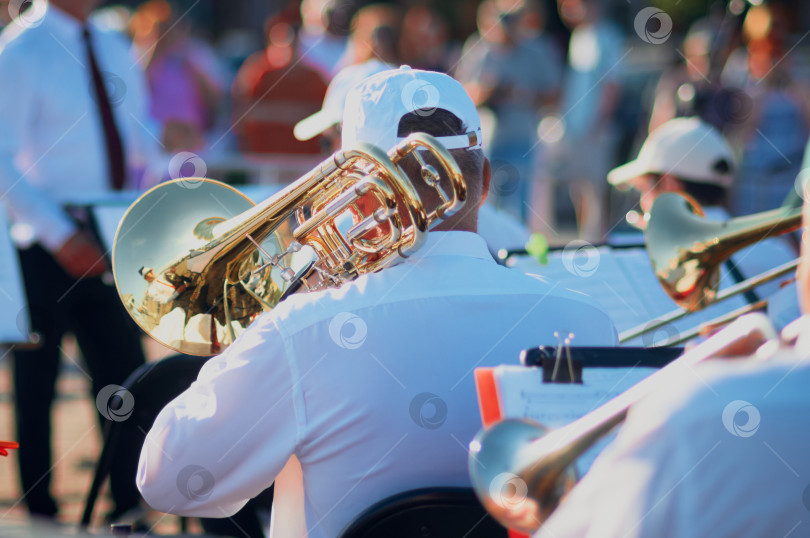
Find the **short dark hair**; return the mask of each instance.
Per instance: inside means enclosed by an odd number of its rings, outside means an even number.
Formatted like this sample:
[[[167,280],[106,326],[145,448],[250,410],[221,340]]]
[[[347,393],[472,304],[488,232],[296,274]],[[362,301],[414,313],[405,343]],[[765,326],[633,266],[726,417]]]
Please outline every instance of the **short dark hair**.
[[[404,137],[415,132],[423,132],[435,136],[448,136],[464,134],[466,132],[466,128],[461,119],[451,112],[445,109],[439,108],[433,109],[422,109],[412,112],[406,114],[400,119],[398,127],[398,137]]]
[[[684,192],[690,196],[702,206],[720,206],[725,205],[727,198],[727,189],[723,186],[692,180],[676,175],[675,177],[682,183]],[[658,183],[664,175],[660,173],[652,173],[654,183]]]
[[[691,196],[702,205],[707,206],[713,206],[724,205],[727,200],[727,189],[720,185],[707,183],[699,181],[695,181],[689,178],[679,177],[683,184],[685,192]],[[721,157],[712,163],[711,170],[718,174],[732,175],[733,171],[733,165],[726,159]]]
[[[691,196],[699,203],[703,206],[717,206],[726,204],[727,194],[727,189],[718,185],[691,181],[682,179],[684,190],[687,194]]]
[[[467,127],[462,120],[450,111],[440,108],[433,109],[421,109],[404,115],[400,120],[397,133],[398,137],[405,137],[415,132],[421,132],[438,137],[444,136],[463,135],[467,133]],[[466,180],[471,200],[477,203],[482,193],[482,180],[484,160],[484,153],[479,149],[472,150],[466,149],[457,149],[449,151],[458,164]],[[403,168],[410,177],[419,172],[415,167],[415,161],[407,164],[403,163]],[[435,162],[430,163],[436,166]],[[419,185],[415,186],[420,189]]]

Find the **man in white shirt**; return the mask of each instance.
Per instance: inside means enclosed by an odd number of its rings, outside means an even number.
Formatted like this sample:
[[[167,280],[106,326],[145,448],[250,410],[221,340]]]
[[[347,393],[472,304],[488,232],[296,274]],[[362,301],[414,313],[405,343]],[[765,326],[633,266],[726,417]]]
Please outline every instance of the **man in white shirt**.
[[[572,331],[581,345],[614,345],[615,329],[604,312],[554,283],[538,280],[496,265],[476,229],[477,210],[486,194],[491,170],[481,151],[480,118],[460,84],[445,74],[402,68],[371,76],[353,90],[347,99],[342,133],[344,149],[362,141],[390,148],[410,133],[422,130],[438,137],[460,164],[470,191],[465,208],[430,232],[426,244],[413,256],[378,273],[367,274],[338,289],[292,296],[256,320],[232,346],[204,366],[196,382],[160,413],[143,447],[137,485],[152,508],[179,514],[218,517],[229,516],[275,480],[275,494],[271,530],[272,536],[336,536],[356,515],[375,502],[396,493],[420,487],[469,485],[465,448],[480,426],[472,372],[475,367],[517,361],[519,350],[539,344],[556,342],[554,332]],[[411,98],[419,88],[431,96],[429,103]],[[424,185],[416,183],[424,197]]]
[[[604,180],[605,174],[615,162],[616,150],[621,134],[617,120],[625,58],[631,51],[625,49],[623,32],[606,15],[607,3],[596,0],[557,0],[558,11],[563,22],[571,30],[566,69],[563,80],[559,113],[564,135],[560,140],[547,144],[548,155],[548,174],[556,182],[568,185],[568,190],[576,211],[580,238],[590,241],[601,241],[607,220],[604,208],[608,207]]]
[[[61,337],[67,330],[75,333],[92,379],[95,395],[106,385],[119,384],[144,361],[137,331],[122,308],[113,287],[100,279],[106,267],[103,251],[87,228],[86,215],[67,213],[66,204],[82,205],[114,190],[139,187],[135,170],[145,170],[152,142],[142,123],[147,116],[144,81],[124,38],[100,29],[87,19],[96,2],[92,0],[53,0],[49,3],[38,1],[0,33],[0,111],[4,126],[0,131],[0,199],[8,208],[13,221],[12,234],[18,246],[33,330],[40,336],[38,349],[14,351],[15,408],[18,440],[24,448],[19,455],[22,486],[30,513],[54,518],[58,507],[49,493],[51,460],[50,437],[50,412],[58,369]],[[132,484],[135,462],[128,469],[116,466],[111,480],[116,516],[138,504],[138,493]],[[118,461],[128,461],[124,453]]]
[[[782,332],[798,338],[792,346],[783,348],[766,362],[753,358],[715,361],[698,366],[683,379],[675,379],[665,388],[632,407],[615,441],[603,453],[535,537],[563,538],[614,537],[781,537],[810,535],[810,429],[806,423],[810,410],[810,315],[810,238],[806,230],[810,219],[810,197],[805,195],[803,253],[798,273],[800,301],[805,314]]]

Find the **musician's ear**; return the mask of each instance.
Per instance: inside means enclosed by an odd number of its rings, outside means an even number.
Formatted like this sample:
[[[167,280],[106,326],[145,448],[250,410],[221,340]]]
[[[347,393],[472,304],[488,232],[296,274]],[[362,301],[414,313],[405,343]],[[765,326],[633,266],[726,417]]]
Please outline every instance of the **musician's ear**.
[[[483,206],[487,198],[489,190],[491,179],[492,172],[490,162],[488,158],[484,158],[484,161],[482,171],[482,189],[480,202],[479,207]]]

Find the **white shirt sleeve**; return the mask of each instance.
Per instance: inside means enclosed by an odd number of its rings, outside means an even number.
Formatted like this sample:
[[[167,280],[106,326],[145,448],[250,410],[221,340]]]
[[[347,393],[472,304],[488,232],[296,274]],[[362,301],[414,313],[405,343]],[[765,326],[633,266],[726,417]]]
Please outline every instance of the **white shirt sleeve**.
[[[698,390],[703,386],[689,369],[672,371],[666,386],[661,387],[642,402],[632,407],[616,438],[598,457],[591,468],[577,484],[533,538],[566,537],[590,538],[663,536],[676,537],[698,536],[682,526],[685,507],[681,501],[695,494],[693,472],[706,473],[700,465],[707,454],[712,454],[718,433],[717,422],[705,420],[703,410],[707,401],[716,399],[713,394],[703,394]]]
[[[294,403],[295,391],[300,390],[293,380],[292,357],[276,324],[265,315],[264,321],[260,319],[221,355],[208,361],[191,387],[165,407],[159,414],[144,443],[138,469],[137,484],[147,503],[157,510],[180,515],[208,517],[227,517],[241,509],[247,501],[269,487],[294,451],[299,441],[298,417]]]
[[[810,375],[805,356],[788,353],[766,361],[718,360],[676,372],[643,401],[632,407],[614,442],[598,458],[587,473],[534,538],[597,537],[668,537],[672,538],[717,537],[807,536],[807,487],[809,434],[805,425],[808,412],[807,388]]]
[[[665,422],[656,419],[653,424],[642,424],[643,430],[622,431],[614,443],[596,461],[591,469],[579,482],[549,519],[534,536],[534,538],[568,537],[591,538],[614,537],[639,538],[645,536],[679,536],[673,526],[671,489],[679,478],[672,474],[684,469],[673,447],[684,440],[675,437]]]
[[[57,251],[76,229],[75,224],[64,212],[59,204],[47,193],[37,188],[26,180],[27,171],[19,168],[16,160],[27,138],[36,134],[31,132],[35,119],[37,82],[33,71],[16,50],[0,51],[0,80],[14,82],[0,84],[0,116],[3,120],[3,127],[0,131],[0,202],[5,203],[17,220],[30,225],[35,238],[51,251]]]

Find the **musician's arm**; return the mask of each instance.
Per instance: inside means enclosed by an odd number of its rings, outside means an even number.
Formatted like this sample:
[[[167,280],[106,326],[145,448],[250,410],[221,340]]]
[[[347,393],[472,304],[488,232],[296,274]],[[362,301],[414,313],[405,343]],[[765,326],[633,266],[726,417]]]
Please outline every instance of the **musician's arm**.
[[[161,411],[147,436],[141,455],[136,483],[148,504],[157,510],[182,515],[212,517],[226,517],[238,511],[246,502],[269,486],[292,454],[299,440],[299,420],[304,416],[297,412],[294,402],[297,389],[282,336],[270,315],[265,315],[222,354],[206,363],[193,385]]]
[[[16,160],[21,152],[25,141],[36,135],[30,131],[35,122],[37,109],[36,96],[37,83],[34,72],[16,50],[7,50],[0,54],[0,80],[15,82],[0,85],[0,116],[3,120],[3,127],[0,131],[0,202],[10,208],[19,221],[29,224],[34,239],[39,241],[52,252],[57,252],[75,232],[76,227],[57,202],[47,193],[31,185],[26,177],[30,170],[20,169]],[[43,158],[43,155],[34,155],[33,159]]]
[[[718,398],[710,392],[699,394],[699,388],[703,386],[693,372],[680,372],[679,377],[632,409],[616,438],[602,453],[534,538],[641,538],[649,536],[689,537],[703,534],[694,531],[697,525],[692,509],[702,501],[694,500],[702,495],[711,496],[711,491],[696,489],[696,484],[709,484],[709,480],[699,479],[718,463],[717,441],[725,432],[719,419]],[[707,411],[695,413],[694,408]]]
[[[533,538],[641,538],[645,536],[679,536],[671,518],[672,498],[659,491],[662,484],[672,485],[668,475],[670,469],[676,466],[670,450],[674,441],[664,429],[651,429],[648,435],[628,445],[608,447],[593,466],[568,495],[549,520]],[[673,525],[661,524],[666,521]]]

